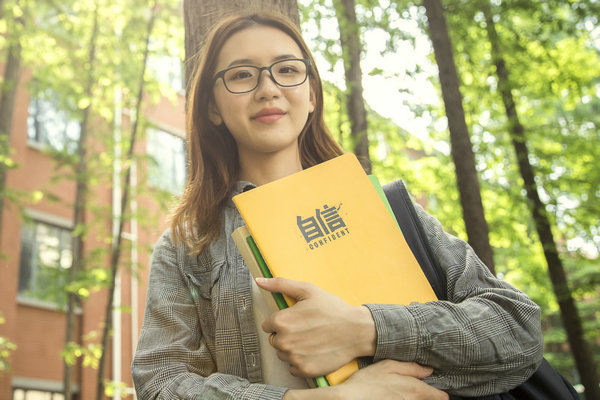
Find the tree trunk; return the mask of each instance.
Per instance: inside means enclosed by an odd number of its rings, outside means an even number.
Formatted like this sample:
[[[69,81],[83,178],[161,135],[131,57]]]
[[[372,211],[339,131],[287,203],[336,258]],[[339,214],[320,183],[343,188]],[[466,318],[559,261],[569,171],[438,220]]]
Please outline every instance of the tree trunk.
[[[184,12],[185,42],[185,73],[186,89],[195,67],[194,56],[197,54],[204,39],[209,30],[218,20],[227,15],[255,10],[265,10],[278,12],[288,17],[299,27],[299,16],[297,2],[296,0],[229,0],[225,1],[219,0],[184,0],[183,4]]]
[[[600,389],[597,369],[589,343],[585,339],[582,323],[568,284],[566,274],[553,235],[550,222],[544,205],[539,196],[533,168],[529,161],[529,152],[526,140],[524,127],[520,122],[506,64],[501,51],[499,39],[489,4],[486,4],[484,10],[486,20],[488,36],[492,50],[492,58],[496,67],[499,89],[505,109],[509,125],[511,140],[516,154],[519,170],[523,180],[530,208],[538,235],[542,245],[555,295],[559,305],[561,317],[574,358],[581,381],[585,388],[585,399],[600,399]]]
[[[369,151],[367,116],[363,95],[362,77],[362,73],[360,61],[362,49],[360,34],[360,28],[356,22],[355,4],[354,0],[335,0],[334,4],[336,11],[336,16],[338,21],[345,73],[346,90],[347,96],[346,101],[348,116],[351,123],[351,135],[353,142],[353,150],[363,167],[367,173],[371,173],[371,163]]]
[[[78,163],[75,171],[76,185],[73,222],[74,228],[72,243],[73,258],[67,281],[67,286],[75,280],[82,266],[83,257],[87,187],[87,156],[86,151],[89,121],[91,116],[91,105],[84,108],[80,128],[80,136],[78,141],[77,154]],[[94,82],[92,69],[95,63],[96,47],[98,32],[98,5],[96,4],[94,19],[90,40],[90,46],[88,56],[90,68],[88,72],[88,81],[86,85],[86,96],[92,99]],[[67,290],[68,301],[67,301],[66,324],[65,345],[67,346],[73,341],[75,322],[75,309],[78,298],[77,294]],[[63,375],[64,393],[64,399],[72,399],[72,366],[65,362]]]
[[[111,255],[111,266],[110,283],[107,304],[105,310],[105,320],[103,328],[101,347],[102,351],[98,367],[97,392],[96,399],[101,400],[104,398],[104,376],[107,353],[106,351],[112,327],[112,315],[114,300],[117,275],[122,245],[123,232],[125,221],[124,215],[128,206],[129,195],[131,186],[131,163],[127,163],[123,185],[119,223],[116,236],[113,240],[113,245]],[[147,28],[142,70],[140,74],[140,80],[137,95],[134,122],[131,129],[131,133],[126,160],[133,160],[134,149],[137,139],[138,128],[141,115],[145,79],[144,78],[148,62],[151,36],[160,6],[155,1],[150,17]]]
[[[4,78],[2,83],[0,105],[0,157],[10,158],[10,141],[16,92],[18,82],[21,59],[21,46],[17,37],[14,43],[10,45],[7,51],[7,57],[5,65]],[[5,160],[0,160],[0,244],[2,239],[2,230],[4,202],[6,187],[6,175],[9,165]]]
[[[450,134],[451,151],[456,170],[457,181],[468,239],[469,243],[476,253],[494,274],[493,250],[489,242],[489,230],[484,214],[477,171],[475,165],[475,160],[470,139],[470,135],[465,119],[462,103],[462,98],[459,88],[459,81],[453,56],[451,40],[449,36],[441,0],[423,0],[428,20],[429,32],[439,70],[439,75]]]

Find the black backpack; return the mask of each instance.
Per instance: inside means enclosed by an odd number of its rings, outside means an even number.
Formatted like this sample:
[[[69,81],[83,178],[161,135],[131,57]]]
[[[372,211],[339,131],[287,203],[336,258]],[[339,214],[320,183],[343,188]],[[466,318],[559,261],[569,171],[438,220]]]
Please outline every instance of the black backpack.
[[[415,208],[402,180],[397,180],[384,186],[384,191],[405,238],[437,296],[441,300],[447,299],[446,282],[446,277],[431,249]],[[544,359],[542,363],[533,375],[525,382],[508,392],[476,398],[482,400],[559,400],[580,399],[573,386]],[[451,396],[451,399],[459,400],[463,397]]]

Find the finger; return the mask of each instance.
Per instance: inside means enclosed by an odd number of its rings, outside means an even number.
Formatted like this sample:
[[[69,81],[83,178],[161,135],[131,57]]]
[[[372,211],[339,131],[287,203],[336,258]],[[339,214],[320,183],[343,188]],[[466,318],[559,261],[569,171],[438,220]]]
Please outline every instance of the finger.
[[[279,359],[284,362],[291,366],[292,364],[292,362],[289,353],[284,351],[278,350],[277,350],[276,354]]]
[[[304,374],[302,372],[299,368],[292,364],[289,364],[288,370],[292,376],[304,378],[308,378],[309,377]]]
[[[287,310],[275,311],[265,318],[261,324],[262,330],[265,332],[270,334],[279,332],[283,333],[290,330],[286,326],[286,325],[281,323],[281,313]]]
[[[275,326],[274,325],[272,321],[272,315],[268,317],[261,323],[262,330],[267,333],[272,334],[276,332]]]
[[[387,372],[396,374],[401,375],[414,377],[419,379],[423,379],[427,377],[433,373],[433,368],[426,366],[421,365],[414,362],[402,362],[391,360],[384,360],[375,364]]]
[[[273,292],[279,292],[293,299],[297,302],[306,298],[309,297],[313,286],[305,282],[296,281],[280,277],[275,278],[256,278],[257,285],[263,289]]]
[[[441,390],[435,388],[429,385],[422,381],[418,380],[415,384],[416,388],[417,386],[421,392],[422,395],[415,397],[419,399],[436,400],[449,400],[449,395]]]
[[[449,398],[448,394],[442,391],[431,386],[420,380],[416,379],[413,383],[413,391],[414,397],[410,397],[415,399],[438,400],[448,400]],[[414,379],[412,378],[406,378],[409,379]]]

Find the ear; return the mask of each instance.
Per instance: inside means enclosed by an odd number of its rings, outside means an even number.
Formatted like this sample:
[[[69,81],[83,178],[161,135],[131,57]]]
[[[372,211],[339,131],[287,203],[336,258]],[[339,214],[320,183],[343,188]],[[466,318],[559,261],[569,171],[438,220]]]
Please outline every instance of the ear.
[[[223,122],[221,115],[213,101],[211,101],[209,105],[209,118],[212,123],[217,126],[221,125]]]
[[[310,94],[309,103],[310,101],[309,109],[309,113],[311,113],[314,111],[316,103],[316,101],[313,89],[312,90],[312,86],[310,89]]]

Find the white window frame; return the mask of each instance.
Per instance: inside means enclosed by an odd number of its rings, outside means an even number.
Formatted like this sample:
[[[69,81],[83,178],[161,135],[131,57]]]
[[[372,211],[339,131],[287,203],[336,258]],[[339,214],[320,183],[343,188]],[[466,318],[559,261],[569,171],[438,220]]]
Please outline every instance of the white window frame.
[[[51,96],[32,96],[28,105],[27,128],[27,142],[28,146],[40,150],[51,149],[59,151],[66,151],[74,153],[76,148],[68,149],[69,140],[77,140],[69,136],[68,131],[76,126],[78,130],[77,137],[79,137],[80,131],[80,125],[78,121],[69,118],[66,111],[62,110],[56,106],[56,101],[51,98]],[[36,116],[30,113],[32,102],[40,102],[49,108],[51,107],[56,117],[62,120],[64,131],[62,133],[63,138],[61,139],[60,148],[55,146],[46,139],[48,128],[42,127],[43,131],[43,137],[37,138],[30,137],[31,131],[31,118],[36,118]],[[39,132],[35,132],[37,137]]]
[[[24,213],[26,217],[34,221],[58,227],[62,229],[73,230],[74,226],[72,220],[33,209],[26,209]],[[33,298],[24,294],[17,292],[17,304],[52,310],[59,310],[60,308],[56,303]],[[20,273],[20,265],[21,261],[19,257],[19,275]],[[81,313],[80,308],[75,312]],[[21,244],[22,246],[22,239]]]
[[[148,156],[153,156],[148,152],[149,144],[150,146],[149,133],[151,131],[159,131],[163,133],[171,135],[181,140],[182,144],[183,168],[183,175],[181,184],[181,188],[165,188],[158,184],[158,185],[152,182],[151,175],[151,169],[149,164],[147,171],[148,177],[148,183],[151,187],[171,193],[176,195],[180,195],[183,191],[186,180],[186,151],[185,134],[174,129],[163,125],[157,124],[151,124],[146,131],[146,152]]]
[[[11,387],[11,399],[14,399],[14,390],[20,390],[29,391],[27,390],[36,391],[47,392],[51,394],[60,394],[64,393],[64,386],[63,382],[23,377],[17,376],[12,378]],[[72,389],[74,397],[80,390],[79,384],[74,383]]]

